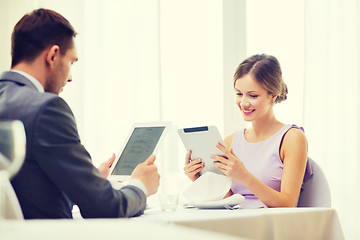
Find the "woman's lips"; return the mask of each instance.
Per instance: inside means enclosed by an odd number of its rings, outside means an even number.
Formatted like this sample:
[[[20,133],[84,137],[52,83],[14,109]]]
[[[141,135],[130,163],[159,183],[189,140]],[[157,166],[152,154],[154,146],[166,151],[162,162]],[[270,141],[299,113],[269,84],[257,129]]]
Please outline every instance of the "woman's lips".
[[[245,115],[249,115],[253,113],[255,110],[256,109],[242,109],[242,111]]]

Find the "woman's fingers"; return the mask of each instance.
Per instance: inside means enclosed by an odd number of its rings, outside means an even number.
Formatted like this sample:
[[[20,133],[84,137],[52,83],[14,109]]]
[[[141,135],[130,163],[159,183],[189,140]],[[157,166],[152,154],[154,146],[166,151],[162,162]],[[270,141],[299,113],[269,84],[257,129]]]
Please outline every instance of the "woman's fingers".
[[[204,164],[203,164],[201,159],[197,159],[192,161],[184,167],[184,171],[186,175],[191,176],[193,176],[200,172],[204,167]]]
[[[227,175],[227,174],[229,170],[229,166],[221,162],[214,162],[214,165],[218,167],[221,171]]]
[[[202,163],[202,159],[198,158],[194,160],[185,165],[184,170],[190,169],[194,167],[194,166],[196,167],[197,165],[201,165],[199,166],[203,165]]]
[[[192,151],[190,150],[189,150],[186,155],[185,158],[185,165],[189,164],[191,161],[191,155]]]
[[[219,143],[215,146],[219,149],[219,150],[223,152],[225,155],[226,156],[229,158],[230,156],[230,152],[226,147]]]
[[[211,155],[211,157],[214,161],[215,162],[220,162],[227,165],[231,162],[230,161],[227,156],[215,155]]]
[[[185,160],[184,173],[193,181],[194,181],[199,177],[198,174],[204,167],[204,165],[201,158],[196,158],[198,159],[191,160],[191,155],[192,151],[190,149],[185,156]]]
[[[197,164],[199,165],[195,165],[190,168],[189,167],[186,171],[185,169],[185,173],[194,175],[201,171],[201,170],[204,166],[201,164]]]

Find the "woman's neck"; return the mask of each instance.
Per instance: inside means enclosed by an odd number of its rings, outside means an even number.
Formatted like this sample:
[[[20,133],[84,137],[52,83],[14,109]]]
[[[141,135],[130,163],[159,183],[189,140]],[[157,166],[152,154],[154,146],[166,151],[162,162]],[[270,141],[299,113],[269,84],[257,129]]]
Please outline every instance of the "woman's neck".
[[[259,140],[260,141],[264,139],[266,139],[276,133],[284,124],[279,121],[275,118],[274,114],[270,114],[267,118],[258,119],[258,120],[252,122],[252,127],[250,128],[248,133],[251,134],[251,138],[255,141]]]

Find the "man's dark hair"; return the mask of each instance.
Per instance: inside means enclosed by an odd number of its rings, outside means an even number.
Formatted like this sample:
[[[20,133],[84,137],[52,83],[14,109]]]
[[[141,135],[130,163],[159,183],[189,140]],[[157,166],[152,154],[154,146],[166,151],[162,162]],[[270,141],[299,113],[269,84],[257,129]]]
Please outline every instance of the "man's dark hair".
[[[60,54],[65,55],[66,51],[73,46],[73,39],[77,34],[69,21],[57,12],[47,9],[41,8],[23,16],[15,26],[11,37],[12,47],[11,53],[12,59],[11,67],[13,67],[22,61],[32,62],[40,53],[48,47],[54,45],[58,45],[60,48]]]

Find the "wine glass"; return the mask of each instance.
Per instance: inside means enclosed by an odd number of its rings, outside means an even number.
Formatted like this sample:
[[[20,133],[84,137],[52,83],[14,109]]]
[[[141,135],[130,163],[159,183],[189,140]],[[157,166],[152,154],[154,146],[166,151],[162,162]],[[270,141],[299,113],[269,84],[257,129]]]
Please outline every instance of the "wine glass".
[[[8,206],[6,206],[8,197],[6,197],[10,187],[11,187],[9,180],[18,172],[22,165],[25,157],[26,147],[26,139],[24,127],[21,121],[17,120],[11,120],[7,121],[0,121],[0,219],[5,217],[5,212]]]

